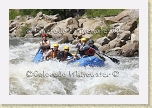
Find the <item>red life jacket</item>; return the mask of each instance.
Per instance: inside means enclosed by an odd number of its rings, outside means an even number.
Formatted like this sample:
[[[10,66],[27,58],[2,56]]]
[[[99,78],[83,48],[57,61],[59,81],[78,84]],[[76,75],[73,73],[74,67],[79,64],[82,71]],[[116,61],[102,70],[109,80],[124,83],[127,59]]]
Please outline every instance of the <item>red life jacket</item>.
[[[85,55],[92,56],[95,54],[95,50],[94,49],[90,47],[85,53]]]

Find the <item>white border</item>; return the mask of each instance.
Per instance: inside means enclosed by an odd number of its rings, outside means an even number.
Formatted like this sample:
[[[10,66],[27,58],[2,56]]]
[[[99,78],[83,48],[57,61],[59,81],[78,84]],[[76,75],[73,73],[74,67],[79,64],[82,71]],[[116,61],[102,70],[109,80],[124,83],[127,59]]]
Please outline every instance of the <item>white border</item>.
[[[0,67],[1,71],[0,80],[0,104],[148,104],[148,0],[4,0],[0,0],[0,14],[1,12],[0,21],[0,34],[2,38],[0,40],[0,50],[5,52],[1,52],[0,55],[1,59],[0,60],[1,65]],[[65,95],[59,96],[61,95],[39,95],[41,96],[35,95],[28,95],[24,96],[18,95],[9,95],[9,41],[9,35],[8,31],[9,21],[9,9],[41,9],[45,9],[97,9],[139,9],[139,15],[140,15],[139,19],[140,24],[139,29],[140,36],[139,40],[140,42],[139,67],[140,72],[139,75],[139,95],[107,95],[109,96],[103,95],[84,95],[73,95],[71,96]],[[6,48],[6,50],[3,49]]]

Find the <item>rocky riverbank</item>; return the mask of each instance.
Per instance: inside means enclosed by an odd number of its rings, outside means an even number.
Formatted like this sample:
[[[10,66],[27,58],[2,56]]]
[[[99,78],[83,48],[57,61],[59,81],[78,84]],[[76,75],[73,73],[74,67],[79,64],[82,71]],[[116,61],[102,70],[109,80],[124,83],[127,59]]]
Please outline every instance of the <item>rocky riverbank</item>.
[[[62,20],[59,14],[53,15],[46,15],[41,12],[39,12],[35,18],[28,16],[24,17],[18,16],[13,20],[9,20],[9,33],[10,37],[18,37],[22,36],[27,37],[40,37],[42,33],[46,33],[49,37],[55,39],[55,38],[59,38],[61,39],[60,44],[69,42],[73,44],[75,44],[83,37],[87,38],[89,40],[90,38],[94,40],[95,40],[95,44],[99,49],[101,51],[106,53],[110,55],[116,55],[128,57],[137,56],[139,55],[139,10],[132,9],[132,10],[127,9],[115,16],[106,17],[102,18],[94,18],[90,19],[86,16],[84,15],[83,17],[79,18],[74,18],[70,17],[66,19]],[[23,33],[24,28],[25,29],[25,33]]]

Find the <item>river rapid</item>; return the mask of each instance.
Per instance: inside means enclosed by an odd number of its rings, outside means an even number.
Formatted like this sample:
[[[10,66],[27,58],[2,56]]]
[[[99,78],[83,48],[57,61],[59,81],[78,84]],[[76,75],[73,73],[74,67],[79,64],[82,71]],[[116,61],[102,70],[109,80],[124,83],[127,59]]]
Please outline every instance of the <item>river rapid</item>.
[[[33,63],[32,61],[38,49],[41,38],[10,38],[9,41],[9,94],[12,95],[139,95],[139,57],[113,57],[120,60],[120,64],[118,65],[112,62],[109,58],[105,57],[106,59],[104,67],[75,67],[67,64],[63,62],[53,61],[48,61],[42,62],[38,64]],[[62,50],[65,45],[69,45],[71,53],[75,52],[76,50],[75,46],[69,43],[67,44],[59,44],[59,49]],[[51,48],[54,43],[58,42],[58,40],[49,39],[51,43]]]

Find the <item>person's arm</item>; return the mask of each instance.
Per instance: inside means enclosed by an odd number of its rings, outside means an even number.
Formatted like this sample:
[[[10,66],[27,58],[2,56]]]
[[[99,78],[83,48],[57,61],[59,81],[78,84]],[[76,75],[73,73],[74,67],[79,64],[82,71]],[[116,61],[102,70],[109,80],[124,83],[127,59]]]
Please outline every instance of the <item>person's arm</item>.
[[[47,56],[48,58],[50,54],[51,56],[52,51],[50,49],[44,56],[44,60],[47,60]]]
[[[78,48],[81,43],[81,41],[80,39],[76,45],[76,48]]]
[[[51,47],[50,41],[48,39],[47,45]]]
[[[94,48],[96,51],[100,51],[99,50],[94,44]]]
[[[80,47],[80,49],[78,50],[83,51],[86,45],[85,44],[84,42]]]
[[[80,43],[77,43],[76,46],[76,48],[78,48],[78,44]]]
[[[40,49],[44,50],[44,46],[43,46],[42,42],[39,43],[40,45],[38,49]]]
[[[85,51],[89,49],[91,47],[88,45],[86,45],[82,47],[80,51]]]
[[[98,48],[94,45],[92,48],[96,51],[95,52],[100,54],[100,52]]]
[[[46,47],[50,47],[50,41],[47,41],[47,44],[43,45]]]
[[[76,45],[76,48],[79,48],[81,45],[82,44],[78,42]]]
[[[40,46],[42,46],[42,42],[40,42]]]

